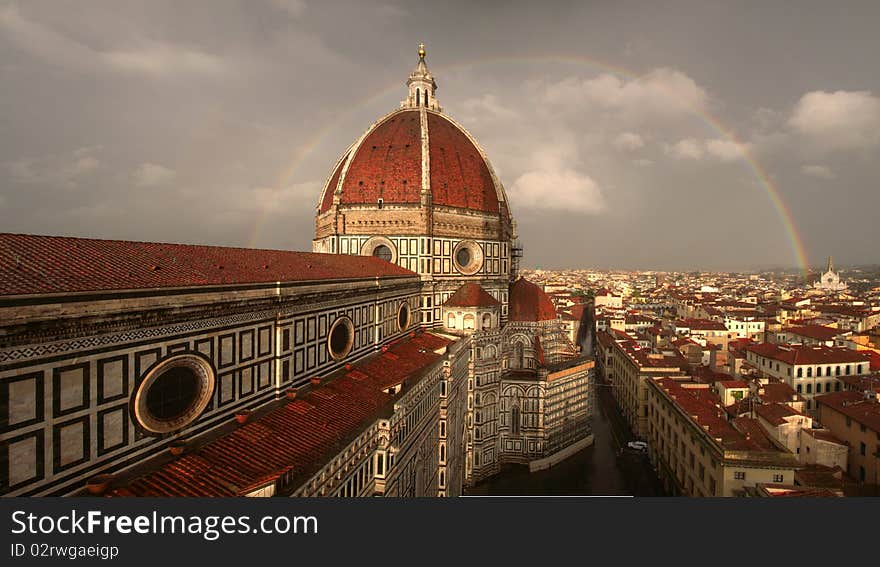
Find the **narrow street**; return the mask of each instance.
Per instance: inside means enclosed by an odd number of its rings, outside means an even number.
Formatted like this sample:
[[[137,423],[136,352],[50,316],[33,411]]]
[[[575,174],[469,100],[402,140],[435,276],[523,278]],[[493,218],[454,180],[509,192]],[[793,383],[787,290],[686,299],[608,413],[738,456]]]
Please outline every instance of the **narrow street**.
[[[646,457],[626,452],[619,456],[620,448],[633,438],[607,387],[599,383],[597,387],[596,403],[593,419],[594,444],[548,470],[529,473],[527,466],[513,465],[503,468],[499,474],[466,491],[466,495],[615,495],[660,496],[664,494],[661,486]]]

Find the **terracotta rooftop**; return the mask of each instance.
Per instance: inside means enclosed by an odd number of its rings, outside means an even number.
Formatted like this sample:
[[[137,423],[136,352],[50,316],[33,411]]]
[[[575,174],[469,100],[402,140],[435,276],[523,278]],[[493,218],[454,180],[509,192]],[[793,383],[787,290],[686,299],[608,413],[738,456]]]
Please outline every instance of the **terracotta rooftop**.
[[[865,398],[863,393],[855,391],[841,391],[817,396],[815,399],[818,404],[826,406],[844,415],[874,431],[880,433],[880,403],[875,398],[870,400]]]
[[[557,320],[555,307],[547,294],[537,285],[521,277],[510,286],[508,321],[519,322]]]
[[[864,353],[842,347],[832,347],[817,345],[782,345],[771,343],[763,343],[747,346],[745,350],[767,358],[793,365],[851,363],[869,362],[869,357]]]
[[[686,415],[726,450],[766,452],[780,452],[780,450],[767,439],[762,427],[754,420],[749,418],[737,418],[729,422],[725,410],[720,407],[720,399],[706,386],[683,384],[671,378],[654,378],[653,383],[666,392]]]
[[[840,329],[833,328],[820,325],[803,325],[801,326],[795,326],[784,329],[784,332],[811,339],[821,341],[828,341],[832,340],[837,336],[845,332]]]
[[[443,305],[449,307],[487,307],[499,305],[501,303],[493,297],[478,284],[472,282],[468,282],[463,285],[451,296],[446,301]]]
[[[872,375],[862,375],[858,376],[841,376],[837,378],[850,389],[859,391],[870,390],[880,393],[880,376]]]
[[[675,326],[678,327],[688,328],[692,330],[702,331],[706,330],[727,331],[725,324],[719,321],[699,319],[685,319],[675,321]]]
[[[789,384],[780,381],[778,382],[770,382],[760,386],[757,395],[764,403],[789,403],[793,401],[802,401],[805,399],[797,393]]]
[[[203,286],[316,281],[360,278],[414,276],[413,272],[373,257],[210,246],[44,236],[0,233],[0,295],[22,295]]]
[[[804,415],[787,405],[782,403],[766,403],[757,406],[755,410],[756,414],[772,425],[781,425],[788,422],[785,418]]]
[[[420,377],[419,373],[442,357],[436,351],[450,345],[452,340],[429,333],[420,333],[391,344],[389,349],[354,365],[352,369],[302,393],[294,400],[281,403],[278,407],[191,452],[136,476],[110,492],[110,496],[236,496],[288,473],[305,481],[379,415],[397,397],[382,391],[406,380]]]

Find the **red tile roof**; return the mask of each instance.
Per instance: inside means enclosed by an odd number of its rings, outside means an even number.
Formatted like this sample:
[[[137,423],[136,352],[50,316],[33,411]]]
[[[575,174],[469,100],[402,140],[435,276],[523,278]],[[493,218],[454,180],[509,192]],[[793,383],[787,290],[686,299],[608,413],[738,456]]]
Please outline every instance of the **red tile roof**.
[[[774,452],[781,450],[772,440],[764,428],[760,425],[756,419],[744,416],[734,418],[731,422],[733,427],[744,435],[747,442],[752,444],[760,450]]]
[[[755,411],[762,418],[772,425],[781,425],[787,422],[785,418],[795,416],[801,416],[804,415],[783,403],[767,403],[758,405]]]
[[[355,151],[342,182],[341,204],[376,204],[380,197],[387,203],[420,203],[422,168],[421,126],[418,110],[396,113],[379,124],[365,137]]]
[[[760,386],[757,395],[764,403],[787,403],[799,401],[804,401],[803,397],[797,394],[795,390],[788,383],[781,382],[771,382]]]
[[[866,399],[862,392],[852,391],[842,391],[821,395],[815,398],[818,404],[826,406],[849,417],[859,423],[874,431],[880,433],[880,403],[875,399]]]
[[[429,139],[430,177],[433,204],[437,205],[464,208],[495,213],[499,212],[499,203],[493,179],[482,155],[459,127],[441,115],[428,112],[427,117]]]
[[[388,350],[354,365],[351,371],[307,391],[290,401],[187,454],[137,476],[109,493],[114,496],[237,496],[289,472],[305,480],[331,458],[376,417],[378,412],[396,397],[382,391],[407,379],[419,378],[418,373],[442,357],[436,351],[450,345],[451,340],[428,333],[420,333],[391,345]]]
[[[728,389],[737,389],[748,388],[749,386],[748,382],[741,380],[730,379],[730,374],[720,373],[726,379],[717,381],[725,388]]]
[[[679,320],[675,322],[675,326],[678,327],[688,328],[692,330],[700,331],[705,330],[728,331],[724,323],[717,321],[698,319],[685,319],[683,320]]]
[[[422,127],[419,110],[407,110],[395,112],[373,127],[351,151],[352,155],[343,159],[329,179],[322,196],[319,212],[326,212],[332,204],[333,194],[341,178],[341,205],[375,205],[380,198],[387,204],[419,204],[421,200],[422,182]],[[434,205],[469,209],[497,214],[500,210],[495,182],[481,153],[460,127],[441,114],[427,112],[428,153],[430,168],[430,189]]]
[[[837,336],[845,332],[839,329],[818,325],[804,325],[785,328],[784,332],[820,341],[828,341],[832,340]]]
[[[557,320],[555,307],[549,297],[540,287],[521,277],[510,286],[509,305],[509,321],[518,321],[523,322],[534,321]]]
[[[472,282],[468,282],[463,285],[451,296],[446,301],[443,305],[449,307],[486,307],[499,305],[501,303],[493,297],[478,284]]]
[[[308,281],[401,276],[413,276],[413,272],[373,257],[355,256],[210,246],[44,236],[0,233],[0,295],[19,295],[138,289]]]
[[[868,375],[860,375],[858,376],[841,376],[836,378],[847,385],[847,389],[859,391],[863,391],[868,390],[880,393],[880,376]]]
[[[794,365],[849,363],[869,362],[869,358],[865,353],[841,347],[837,347],[801,345],[782,345],[771,343],[763,343],[747,346],[745,350],[764,357]]]
[[[720,399],[706,387],[696,387],[681,383],[671,378],[654,378],[653,383],[666,392],[672,399],[674,404],[681,408],[686,414],[720,444],[726,450],[739,450],[767,452],[779,452],[780,450],[767,439],[762,427],[750,418],[736,418],[733,422],[729,422],[725,411],[720,406]]]

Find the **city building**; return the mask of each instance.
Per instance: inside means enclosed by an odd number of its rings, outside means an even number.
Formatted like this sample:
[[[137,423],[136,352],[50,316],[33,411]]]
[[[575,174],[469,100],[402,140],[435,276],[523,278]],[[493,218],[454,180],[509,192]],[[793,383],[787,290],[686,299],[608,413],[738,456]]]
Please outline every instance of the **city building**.
[[[823,395],[816,398],[818,406],[818,420],[837,438],[843,441],[849,448],[847,472],[858,482],[875,486],[880,485],[880,404],[874,392],[843,391]]]
[[[810,346],[797,344],[785,345],[763,343],[745,347],[748,362],[763,374],[783,380],[794,388],[796,392],[805,398],[808,411],[815,409],[814,397],[820,394],[842,390],[839,377],[858,375],[869,372],[869,361],[867,355],[856,351],[840,347]]]
[[[633,340],[618,340],[611,343],[610,358],[604,370],[606,382],[610,385],[612,394],[623,416],[627,421],[636,437],[642,439],[646,439],[648,418],[647,397],[647,382],[652,378],[665,376],[688,379],[688,363],[678,352],[658,352],[639,349]]]
[[[686,383],[666,377],[648,379],[646,386],[647,427],[645,432],[650,458],[670,494],[700,497],[743,495],[746,489],[763,483],[794,484],[794,475],[799,466],[794,454],[766,434],[753,418],[741,417],[729,422],[717,397],[706,384]]]

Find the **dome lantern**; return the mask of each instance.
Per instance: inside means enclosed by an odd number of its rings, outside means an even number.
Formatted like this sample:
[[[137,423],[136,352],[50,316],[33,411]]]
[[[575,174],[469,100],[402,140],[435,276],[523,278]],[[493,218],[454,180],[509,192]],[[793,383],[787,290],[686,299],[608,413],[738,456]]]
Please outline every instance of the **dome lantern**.
[[[425,59],[426,52],[424,43],[420,43],[418,52],[419,58],[417,66],[410,75],[407,83],[408,91],[408,95],[407,99],[401,102],[401,108],[424,108],[438,112],[443,111],[436,98],[436,92],[437,86],[432,76],[427,67]]]

